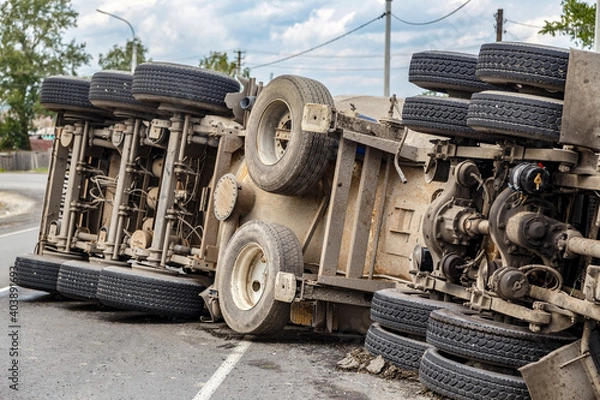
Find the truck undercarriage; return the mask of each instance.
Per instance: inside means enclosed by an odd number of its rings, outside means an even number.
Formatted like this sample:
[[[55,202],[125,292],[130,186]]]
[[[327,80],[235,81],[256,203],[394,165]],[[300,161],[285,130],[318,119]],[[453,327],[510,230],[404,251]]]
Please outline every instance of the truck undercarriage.
[[[286,74],[264,86],[251,79],[239,83],[230,77],[192,67],[158,63],[142,64],[131,74],[103,70],[89,80],[66,77],[47,77],[42,88],[42,105],[56,113],[56,136],[36,254],[17,258],[19,285],[79,299],[95,300],[110,306],[183,318],[223,319],[234,331],[254,335],[275,335],[289,322],[327,332],[348,330],[367,333],[367,349],[405,368],[420,369],[424,385],[451,398],[471,398],[482,386],[491,390],[481,398],[560,398],[577,393],[577,398],[598,398],[600,391],[598,374],[600,303],[600,222],[597,100],[600,90],[597,54],[533,45],[504,43],[483,45],[479,56],[433,51],[414,54],[410,69],[410,81],[425,89],[446,93],[447,97],[417,96],[404,99],[334,99],[322,83]],[[466,393],[440,376],[471,385]],[[390,346],[397,346],[397,355],[390,357]]]

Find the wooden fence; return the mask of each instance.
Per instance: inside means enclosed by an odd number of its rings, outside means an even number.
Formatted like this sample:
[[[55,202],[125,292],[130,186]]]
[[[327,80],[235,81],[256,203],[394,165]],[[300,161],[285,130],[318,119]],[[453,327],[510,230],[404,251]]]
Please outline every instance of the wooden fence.
[[[0,153],[0,171],[27,171],[42,168],[48,168],[51,156],[51,149],[43,152],[25,151],[18,151],[7,153]]]

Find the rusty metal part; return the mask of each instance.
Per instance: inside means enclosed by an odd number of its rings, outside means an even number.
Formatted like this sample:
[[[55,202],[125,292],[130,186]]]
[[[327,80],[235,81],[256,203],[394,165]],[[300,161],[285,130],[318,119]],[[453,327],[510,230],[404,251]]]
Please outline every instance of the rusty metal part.
[[[84,159],[90,125],[88,121],[75,123],[73,133],[74,137],[69,174],[63,209],[63,220],[60,226],[60,231],[58,237],[58,250],[65,252],[69,252],[73,233],[74,233],[77,213],[76,200],[80,183],[82,179],[81,168]]]
[[[448,160],[454,159],[459,160],[492,160],[505,161],[511,164],[520,161],[528,161],[532,162],[549,161],[560,163],[569,168],[576,166],[579,160],[579,153],[571,149],[541,149],[537,148],[520,146],[513,143],[502,143],[498,145],[472,146],[458,145],[449,141],[448,139],[436,139],[432,141],[433,146],[427,150],[429,156],[435,159]]]
[[[452,174],[448,180],[441,195],[431,203],[425,215],[422,231],[425,243],[432,254],[434,269],[448,278],[454,281],[459,279],[464,268],[459,267],[458,258],[463,265],[468,247],[473,240],[481,239],[481,234],[489,232],[489,224],[481,215],[475,207],[473,200],[476,195],[475,187],[481,180],[479,169],[472,161],[460,162],[453,170]]]
[[[565,251],[568,255],[573,254],[591,256],[591,257],[600,258],[600,241],[592,239],[583,238],[579,233],[575,231],[571,231],[568,235],[568,239],[565,241],[566,247]]]
[[[600,79],[600,54],[592,52],[571,49],[569,59],[569,65],[565,90],[565,97],[560,138],[560,143],[574,145],[592,149],[596,151],[600,150],[600,137],[599,133],[600,117],[597,112],[600,98],[600,86],[596,84]]]
[[[456,180],[459,185],[466,187],[472,187],[478,184],[478,177],[480,177],[480,172],[478,166],[472,161],[468,160],[458,164],[455,170]]]
[[[595,399],[600,398],[600,374],[590,357],[589,353],[581,353],[581,339],[556,350],[536,362],[527,365],[519,369],[526,383],[532,399],[559,400],[568,398],[579,399]]]
[[[594,265],[588,265],[586,271],[586,275],[584,283],[582,290],[584,296],[587,301],[595,303],[600,305],[600,266]]]
[[[38,241],[40,245],[37,250],[37,254],[42,254],[50,237],[56,238],[60,230],[58,218],[60,214],[62,192],[66,174],[69,148],[61,145],[60,141],[61,139],[59,134],[54,140],[50,162],[43,206]],[[58,126],[58,114],[53,122]]]
[[[596,304],[570,296],[564,292],[558,292],[531,285],[528,297],[548,303],[582,316],[590,318],[596,321],[600,321],[600,307]]]
[[[256,197],[254,190],[251,185],[248,185],[238,182],[233,174],[229,173],[222,176],[218,181],[215,187],[213,196],[214,206],[214,213],[218,221],[224,221],[236,214],[240,216],[247,214],[253,208]]]
[[[129,244],[132,248],[145,249],[149,248],[151,244],[152,240],[152,232],[145,230],[137,230],[132,233]]]
[[[535,212],[524,211],[512,215],[508,220],[506,227],[506,234],[510,242],[533,252],[541,257],[547,265],[556,265],[565,258],[572,258],[574,254],[578,254],[584,250],[583,243],[588,245],[592,244],[592,249],[600,245],[589,239],[584,239],[584,243],[578,240],[581,234],[572,229],[569,225]],[[568,243],[572,243],[572,252],[564,248]],[[565,238],[570,237],[568,241]]]
[[[173,207],[176,183],[176,177],[173,169],[177,161],[181,140],[184,118],[182,114],[178,113],[173,116],[170,121],[168,145],[165,157],[165,166],[162,177],[158,200],[156,207],[155,224],[153,230],[154,234],[149,256],[148,261],[158,264],[164,259],[163,252],[167,250],[168,246],[164,246],[170,235],[170,226],[171,222],[168,217],[169,211]]]
[[[489,217],[489,228],[490,236],[499,253],[503,266],[510,267],[532,264],[534,256],[533,252],[524,246],[519,246],[519,241],[512,241],[509,237],[507,230],[507,224],[513,217],[521,212],[543,209],[543,203],[532,202],[528,202],[520,193],[507,188],[498,195],[490,208]]]

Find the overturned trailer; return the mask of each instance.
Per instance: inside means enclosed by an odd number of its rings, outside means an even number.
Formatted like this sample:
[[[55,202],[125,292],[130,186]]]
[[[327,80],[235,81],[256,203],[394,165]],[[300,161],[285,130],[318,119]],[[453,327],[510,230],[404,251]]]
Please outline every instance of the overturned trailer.
[[[420,369],[421,379],[430,389],[453,398],[562,398],[576,393],[578,398],[597,398],[600,388],[598,365],[600,295],[598,231],[600,227],[597,108],[600,81],[596,54],[531,45],[505,43],[484,45],[479,56],[442,52],[424,52],[413,55],[409,79],[425,89],[446,92],[450,97],[419,96],[406,99],[333,98],[320,82],[291,75],[278,77],[264,87],[251,79],[238,83],[229,77],[192,67],[161,63],[142,64],[133,75],[107,71],[96,74],[90,81],[64,77],[47,78],[42,88],[42,104],[57,113],[55,143],[36,254],[16,258],[19,285],[84,299],[94,299],[111,306],[186,318],[223,319],[234,331],[256,335],[276,334],[289,322],[323,331],[367,331],[367,349],[403,367]]]
[[[386,99],[374,99],[384,106],[365,105],[384,114],[381,123],[349,109],[365,101],[357,98],[341,100],[336,108],[327,88],[314,80],[293,76],[281,76],[264,88],[249,79],[240,93],[236,80],[195,68],[159,63],[138,66],[135,75],[106,71],[98,73],[89,81],[55,76],[44,80],[41,103],[58,113],[55,144],[37,255],[17,259],[21,285],[41,268],[49,270],[49,287],[67,296],[97,299],[109,305],[182,317],[198,317],[207,309],[214,320],[223,316],[234,330],[251,334],[274,333],[290,321],[327,331],[340,330],[366,331],[369,325],[369,295],[378,289],[395,286],[395,279],[409,280],[409,259],[418,236],[418,223],[432,196],[420,191],[422,165],[416,145],[404,144],[405,131],[396,118],[401,106]],[[226,93],[234,113],[225,106]],[[215,100],[204,98],[215,91]],[[81,99],[72,86],[80,87]]]

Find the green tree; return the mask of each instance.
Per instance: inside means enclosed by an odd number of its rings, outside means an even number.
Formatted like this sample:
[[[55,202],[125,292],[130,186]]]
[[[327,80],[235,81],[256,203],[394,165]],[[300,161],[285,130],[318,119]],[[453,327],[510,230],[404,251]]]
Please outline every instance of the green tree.
[[[114,45],[112,49],[105,55],[103,54],[99,54],[99,64],[103,70],[109,70],[131,71],[132,47],[134,40],[127,40],[125,47]],[[140,64],[150,60],[146,60],[146,55],[148,50],[143,44],[140,39],[136,37],[135,40],[137,59],[137,63]]]
[[[545,25],[539,33],[542,34],[549,34],[553,36],[559,35],[568,35],[574,41],[576,45],[585,48],[591,48],[594,44],[595,18],[596,4],[591,5],[579,0],[560,0],[563,10],[560,21],[545,21]]]
[[[200,60],[199,66],[202,68],[208,69],[224,73],[228,75],[233,76],[237,73],[237,63],[234,61],[229,62],[227,52],[215,52],[211,51],[209,56],[207,56]],[[249,68],[244,68],[241,72],[241,76],[247,78],[250,76],[250,72]]]
[[[85,44],[78,44],[74,40],[65,44],[63,37],[66,30],[76,26],[77,13],[71,7],[70,0],[4,0],[0,5],[0,80],[0,104],[4,111],[0,121],[0,149],[30,149],[28,133],[32,128],[32,119],[42,110],[39,104],[39,93],[42,79],[48,75],[66,74],[75,75],[75,68],[88,63],[91,57],[85,51]]]

